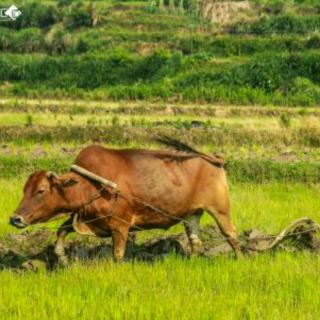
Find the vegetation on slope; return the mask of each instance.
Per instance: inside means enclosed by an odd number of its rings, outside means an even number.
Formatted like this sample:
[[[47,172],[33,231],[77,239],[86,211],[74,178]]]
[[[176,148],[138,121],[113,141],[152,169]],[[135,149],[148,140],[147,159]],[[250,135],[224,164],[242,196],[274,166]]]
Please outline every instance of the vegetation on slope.
[[[54,2],[27,2],[22,5],[23,15],[14,22],[1,22],[0,47],[2,53],[0,61],[0,92],[4,95],[16,95],[34,97],[49,96],[64,96],[116,100],[151,100],[160,99],[165,100],[239,104],[262,104],[316,106],[320,102],[319,55],[316,51],[320,46],[319,26],[320,20],[319,8],[311,1],[294,1],[288,6],[285,1],[253,1],[254,16],[250,19],[233,22],[229,24],[209,23],[199,17],[193,4],[186,10],[180,7],[161,5],[146,1],[136,2],[99,2],[60,1]]]

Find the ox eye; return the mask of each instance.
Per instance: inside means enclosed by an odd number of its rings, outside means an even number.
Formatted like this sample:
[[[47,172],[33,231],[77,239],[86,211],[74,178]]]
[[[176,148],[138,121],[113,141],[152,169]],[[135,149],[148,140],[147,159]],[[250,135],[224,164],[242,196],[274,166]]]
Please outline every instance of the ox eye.
[[[37,195],[40,195],[44,193],[46,191],[43,189],[41,189],[37,191]]]

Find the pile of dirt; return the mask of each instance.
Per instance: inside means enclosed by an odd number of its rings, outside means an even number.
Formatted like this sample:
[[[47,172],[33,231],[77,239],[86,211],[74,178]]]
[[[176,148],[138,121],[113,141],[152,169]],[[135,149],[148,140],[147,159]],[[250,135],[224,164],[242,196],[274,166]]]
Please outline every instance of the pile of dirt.
[[[214,23],[218,23],[223,24],[250,17],[253,11],[252,7],[249,1],[223,1],[207,0],[203,0],[199,2],[199,7],[200,15],[202,18]]]
[[[57,267],[57,261],[54,250],[55,233],[45,229],[32,232],[26,231],[20,234],[8,234],[0,239],[0,269],[28,270],[51,269]],[[284,250],[292,252],[304,250],[320,253],[320,241],[317,236],[319,225],[312,220],[307,218],[302,218],[292,223],[277,236],[264,233],[255,229],[244,231],[239,238],[245,253],[250,255],[271,250]],[[169,254],[174,254],[186,257],[190,256],[190,247],[188,239],[185,233],[181,233],[163,237],[159,237],[148,240],[141,244],[137,243],[135,234],[131,234],[127,247],[126,260],[149,261],[155,261],[164,259]],[[71,238],[67,243],[66,252],[70,262],[111,258],[112,254],[112,246],[111,239],[102,239],[91,237],[83,237],[76,235]],[[215,226],[208,226],[201,229],[201,238],[203,242],[203,247],[199,255],[211,258],[221,255],[227,255],[232,254],[232,249],[226,240]]]

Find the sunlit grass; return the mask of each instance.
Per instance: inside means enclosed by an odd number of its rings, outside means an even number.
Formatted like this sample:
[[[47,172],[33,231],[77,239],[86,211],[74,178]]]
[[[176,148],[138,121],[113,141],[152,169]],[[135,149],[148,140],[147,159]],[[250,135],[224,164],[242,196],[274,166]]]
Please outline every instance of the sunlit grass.
[[[319,256],[312,254],[277,253],[275,256],[267,254],[241,261],[225,258],[187,260],[172,256],[156,263],[128,262],[118,265],[108,260],[95,260],[84,263],[76,262],[66,269],[62,269],[52,272],[41,271],[37,273],[27,272],[20,274],[5,270],[0,273],[1,284],[0,295],[0,314],[2,319],[25,319],[27,315],[33,319],[180,319],[313,319],[320,317],[319,297],[316,293],[320,284],[318,275],[320,263]],[[240,231],[255,227],[271,233],[276,233],[297,217],[308,216],[319,221],[320,203],[318,199],[320,185],[269,183],[267,184],[233,184],[230,188],[234,221]],[[18,177],[10,179],[0,179],[0,234],[11,232],[18,232],[8,225],[8,217],[17,205],[21,195],[25,177]],[[183,227],[179,225],[167,231],[156,230],[138,234],[138,241],[152,237],[182,231]],[[215,222],[206,214],[202,221],[203,224],[211,224]]]
[[[50,126],[59,126],[64,125],[69,126],[98,125],[96,126],[106,125],[110,125],[115,122],[120,125],[139,126],[154,125],[155,121],[157,125],[172,125],[177,121],[176,125],[179,125],[178,121],[187,121],[191,122],[196,120],[204,122],[204,125],[215,126],[227,126],[250,129],[262,129],[279,130],[281,127],[279,118],[275,117],[246,117],[244,122],[244,117],[218,117],[220,118],[204,116],[184,115],[133,115],[124,115],[118,116],[114,114],[101,114],[97,115],[85,114],[69,115],[65,113],[13,113],[7,112],[9,113],[1,113],[0,122],[0,126],[30,126],[35,125]],[[306,116],[305,118],[299,119],[299,118],[291,120],[291,127],[300,127],[307,118]]]
[[[18,275],[7,271],[1,272],[0,313],[3,318],[22,319],[29,317],[35,319],[165,319],[316,319],[320,316],[318,288],[320,284],[318,276],[320,257],[309,254],[293,254],[284,253],[273,256],[267,254],[254,258],[248,258],[243,261],[235,261],[231,259],[219,258],[212,260],[197,258],[192,261],[169,256],[165,261],[152,264],[142,263],[126,263],[119,265],[109,262],[89,262],[85,264],[74,264],[69,268],[50,273],[27,273]]]

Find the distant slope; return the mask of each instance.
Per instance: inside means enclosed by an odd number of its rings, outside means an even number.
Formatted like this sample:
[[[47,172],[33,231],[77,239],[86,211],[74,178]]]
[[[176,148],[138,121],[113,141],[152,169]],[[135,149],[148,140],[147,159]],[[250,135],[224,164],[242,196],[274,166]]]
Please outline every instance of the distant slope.
[[[140,99],[221,103],[250,105],[260,104],[316,106],[320,104],[319,55],[317,51],[320,47],[320,5],[314,0],[285,1],[261,0],[237,2],[206,0],[198,4],[190,0],[178,1],[164,0],[160,2],[144,1],[83,1],[60,0],[50,1],[22,2],[20,8],[24,13],[15,21],[0,21],[0,92],[2,96],[16,95],[34,97],[72,97],[117,100],[125,99],[136,100]]]

